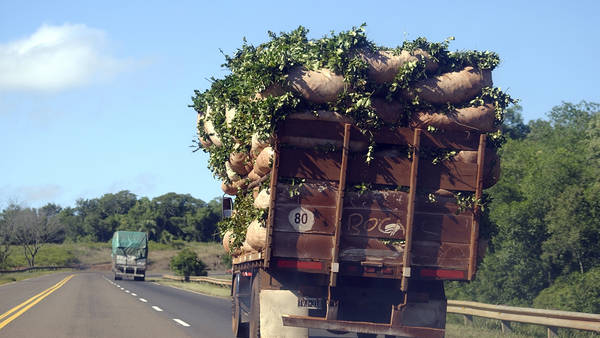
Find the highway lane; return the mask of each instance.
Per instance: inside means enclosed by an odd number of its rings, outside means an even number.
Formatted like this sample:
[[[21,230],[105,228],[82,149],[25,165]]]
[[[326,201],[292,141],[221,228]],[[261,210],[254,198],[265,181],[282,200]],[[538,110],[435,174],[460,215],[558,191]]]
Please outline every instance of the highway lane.
[[[158,307],[165,316],[179,319],[189,325],[189,330],[195,337],[231,337],[231,300],[227,299],[203,295],[149,282],[142,282],[130,280],[126,280],[112,281],[112,274],[103,275],[109,283],[119,285],[119,287],[112,286],[133,298],[146,300],[148,305]]]
[[[75,273],[74,277],[22,314],[0,329],[0,337],[168,337],[210,337],[198,332],[192,332],[189,327],[184,327],[165,314],[155,311],[149,304],[142,302],[112,285],[99,273]],[[36,279],[0,287],[0,302],[3,313],[27,300],[37,293],[49,288],[68,275],[63,273]],[[8,316],[0,320],[0,325],[5,320]]]

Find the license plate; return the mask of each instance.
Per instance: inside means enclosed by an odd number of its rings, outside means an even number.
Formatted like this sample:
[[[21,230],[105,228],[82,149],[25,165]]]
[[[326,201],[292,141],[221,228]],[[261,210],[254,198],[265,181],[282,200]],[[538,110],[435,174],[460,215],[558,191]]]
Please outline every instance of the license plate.
[[[317,310],[323,309],[323,299],[321,298],[301,297],[299,298],[298,299],[298,307],[302,307],[310,309],[319,309]]]

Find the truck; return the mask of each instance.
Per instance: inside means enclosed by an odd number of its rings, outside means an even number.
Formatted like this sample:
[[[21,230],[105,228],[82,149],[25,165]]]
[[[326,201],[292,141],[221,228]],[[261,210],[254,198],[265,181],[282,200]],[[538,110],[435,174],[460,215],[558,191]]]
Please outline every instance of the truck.
[[[377,335],[411,337],[444,337],[447,304],[443,281],[468,281],[474,278],[478,257],[482,190],[489,185],[495,152],[484,132],[429,130],[409,127],[380,130],[370,138],[352,124],[334,121],[311,121],[287,119],[279,122],[273,141],[274,156],[272,168],[268,177],[270,197],[266,227],[266,244],[263,250],[232,255],[232,330],[235,337],[307,337],[309,328],[337,332],[354,332],[360,337],[373,337]],[[342,145],[335,149],[301,148],[289,145],[288,141],[299,138],[326,140]],[[363,152],[352,152],[352,142],[374,142],[378,150],[368,164]],[[456,161],[447,154],[470,153],[472,161]],[[224,197],[225,210],[231,208],[231,198]]]
[[[112,250],[111,254],[112,262],[112,270],[114,274],[114,280],[121,280],[123,277],[132,278],[137,281],[145,281],[148,252],[148,238],[147,233],[134,231],[117,231],[113,234],[112,241]]]

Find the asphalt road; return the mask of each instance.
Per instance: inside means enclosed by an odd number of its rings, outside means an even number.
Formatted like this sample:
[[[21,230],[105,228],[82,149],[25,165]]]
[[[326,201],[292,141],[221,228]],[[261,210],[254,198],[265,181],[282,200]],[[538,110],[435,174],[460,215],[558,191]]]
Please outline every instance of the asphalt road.
[[[181,290],[151,282],[141,282],[129,280],[112,281],[112,274],[96,272],[55,273],[53,274],[0,286],[0,337],[132,337],[174,337],[204,337],[208,338],[231,337],[231,300],[208,296]],[[336,335],[322,330],[310,330],[310,337],[356,337],[355,334]]]
[[[75,273],[69,280],[70,273],[60,273],[0,286],[0,337],[189,337],[231,337],[230,318],[230,300],[205,296],[147,282],[117,281],[119,286],[106,275],[94,272]]]

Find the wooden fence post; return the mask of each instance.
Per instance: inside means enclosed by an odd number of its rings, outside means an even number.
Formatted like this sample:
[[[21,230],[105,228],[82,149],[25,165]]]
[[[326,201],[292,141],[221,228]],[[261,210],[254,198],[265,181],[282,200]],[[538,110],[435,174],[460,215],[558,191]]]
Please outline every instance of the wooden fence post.
[[[512,333],[512,329],[510,325],[510,321],[507,321],[501,320],[501,326],[502,332],[506,334],[507,333]]]
[[[558,338],[558,329],[559,328],[555,327],[548,326],[547,329],[547,334],[548,338]]]

